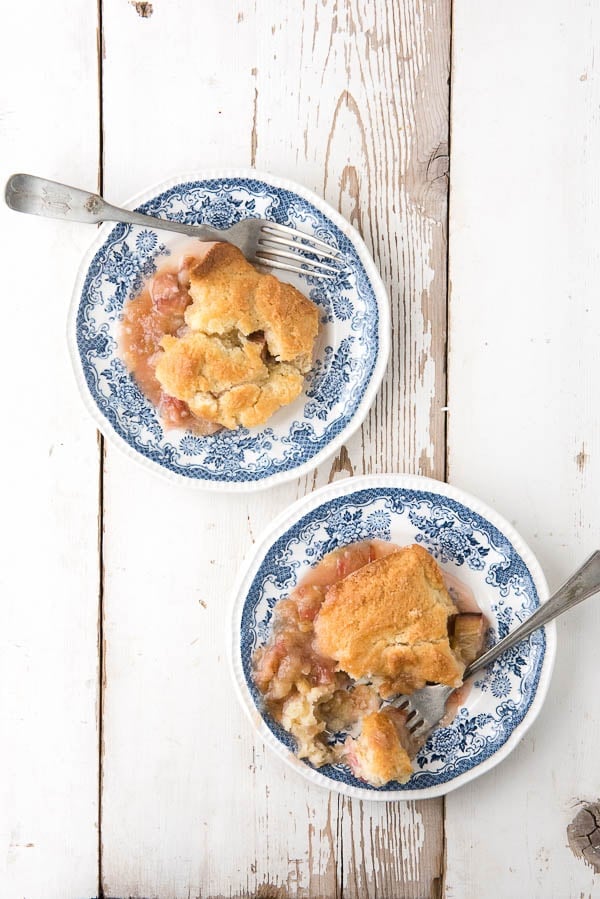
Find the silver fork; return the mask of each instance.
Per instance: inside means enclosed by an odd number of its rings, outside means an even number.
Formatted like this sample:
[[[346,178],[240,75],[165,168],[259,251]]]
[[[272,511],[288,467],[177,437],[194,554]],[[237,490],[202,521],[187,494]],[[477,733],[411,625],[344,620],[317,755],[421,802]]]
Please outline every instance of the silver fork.
[[[8,206],[16,211],[58,219],[96,224],[106,221],[120,222],[181,233],[205,241],[227,241],[237,246],[250,262],[280,270],[332,279],[342,271],[330,263],[342,262],[343,256],[336,248],[309,234],[263,219],[247,219],[227,229],[215,229],[205,225],[191,225],[142,214],[109,204],[100,195],[28,174],[14,174],[8,179],[5,190],[5,199]]]
[[[494,646],[480,656],[466,668],[463,676],[464,680],[494,661],[506,651],[538,629],[592,595],[600,591],[600,551],[596,550],[590,557],[552,597],[535,611],[531,616]],[[454,688],[440,685],[426,687],[409,695],[397,696],[386,705],[402,709],[408,712],[406,722],[409,732],[417,742],[422,742],[439,723],[445,714],[446,703]]]

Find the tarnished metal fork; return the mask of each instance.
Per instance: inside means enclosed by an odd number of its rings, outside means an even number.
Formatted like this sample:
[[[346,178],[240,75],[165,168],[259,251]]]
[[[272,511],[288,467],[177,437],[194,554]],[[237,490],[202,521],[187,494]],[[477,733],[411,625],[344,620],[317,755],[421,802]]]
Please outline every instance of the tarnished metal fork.
[[[8,179],[5,190],[5,199],[8,206],[16,211],[58,219],[96,224],[107,221],[120,222],[180,233],[205,241],[226,241],[237,246],[249,261],[261,265],[295,273],[333,279],[343,270],[335,265],[344,261],[341,252],[315,236],[267,220],[250,218],[240,222],[228,229],[215,229],[205,225],[191,225],[139,213],[109,204],[100,195],[28,174],[14,174]]]
[[[495,645],[481,655],[466,668],[463,676],[464,680],[494,661],[506,651],[538,629],[592,595],[600,591],[600,551],[596,550],[589,558],[549,600],[543,604],[525,621]],[[444,715],[447,701],[454,688],[434,684],[408,695],[402,695],[394,698],[387,706],[392,706],[408,712],[406,726],[416,742],[422,742],[440,722]]]

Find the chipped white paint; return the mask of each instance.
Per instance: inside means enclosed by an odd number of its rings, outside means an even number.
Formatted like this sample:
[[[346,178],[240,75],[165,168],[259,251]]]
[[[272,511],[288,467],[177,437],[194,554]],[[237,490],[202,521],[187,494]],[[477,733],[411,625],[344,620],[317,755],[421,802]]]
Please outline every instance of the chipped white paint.
[[[598,65],[600,6],[591,0],[536,0],[498,4],[488,0],[462,0],[455,4],[450,249],[449,480],[481,496],[513,522],[538,555],[554,588],[600,543],[600,417],[598,409],[600,322],[598,283],[600,276],[600,72]],[[591,600],[558,621],[557,663],[545,708],[517,750],[500,767],[446,799],[447,895],[456,899],[535,897],[554,899],[599,895],[600,877],[567,847],[567,827],[578,811],[577,801],[598,799],[598,747],[600,739],[600,694],[596,689],[600,601]]]
[[[421,853],[425,840],[425,824],[422,814],[418,811],[413,814],[407,804],[400,804],[397,809],[399,819],[402,874],[402,879],[411,882],[420,882],[420,869]]]
[[[346,842],[355,848],[351,856],[352,864],[346,864],[345,880],[351,878],[355,867],[370,874],[370,865],[375,879],[380,882],[387,878],[389,883],[400,882],[418,883],[420,879],[420,868],[421,852],[425,839],[425,824],[422,814],[410,803],[399,803],[387,806],[368,803],[354,803],[354,809],[343,818],[343,826],[348,829]],[[399,833],[399,851],[392,856],[384,851],[390,832]],[[370,840],[365,844],[364,833],[369,833]],[[371,854],[373,846],[380,851]],[[358,817],[353,811],[358,810]]]
[[[414,357],[411,371],[415,380],[414,389],[416,394],[422,397],[422,401],[414,406],[414,432],[421,447],[419,459],[420,473],[433,472],[436,466],[436,453],[435,438],[442,428],[439,421],[432,428],[432,418],[439,417],[441,402],[445,399],[435,391],[440,376],[436,369],[444,367],[444,361],[433,341],[431,317],[425,315],[426,303],[416,303],[413,311]],[[406,216],[411,220],[415,228],[421,228],[423,247],[432,247],[439,243],[442,224],[424,216],[419,207],[406,202],[404,206]],[[436,295],[434,281],[439,274],[430,263],[430,257],[424,253],[411,288],[416,298],[428,298],[431,294]],[[408,446],[405,454],[410,455]]]
[[[381,896],[394,896],[399,884],[403,884],[401,896],[418,898],[424,895],[433,895],[433,886],[429,882],[431,893],[423,894],[424,874],[421,856],[427,835],[427,823],[421,809],[426,810],[426,803],[420,803],[420,809],[413,803],[393,803],[383,806],[378,803],[356,803],[343,799],[341,803],[342,834],[345,848],[341,876],[344,892],[357,897],[368,895]],[[441,846],[438,846],[436,859],[441,875]],[[427,859],[425,865],[431,864]]]
[[[0,579],[0,719],[3,727],[0,751],[0,895],[9,899],[59,899],[97,895],[97,797],[98,793],[97,674],[98,564],[97,551],[98,449],[95,431],[83,414],[65,350],[65,321],[74,272],[91,235],[83,229],[11,213],[2,202],[0,208],[4,337],[0,361],[3,423],[0,456],[2,515]],[[0,184],[13,172],[30,171],[95,188],[98,170],[95,0],[84,0],[70,8],[66,19],[50,4],[3,4],[0,33]]]
[[[222,165],[248,165],[297,179],[326,197],[360,228],[390,288],[395,344],[386,382],[361,432],[349,441],[345,452],[300,481],[250,497],[199,497],[150,479],[110,449],[106,455],[105,586],[106,689],[105,693],[102,869],[105,894],[182,899],[189,894],[251,896],[261,890],[306,897],[356,897],[429,895],[441,869],[441,804],[394,804],[383,810],[345,801],[306,784],[264,752],[238,708],[224,660],[226,605],[242,556],[273,515],[317,485],[355,471],[434,470],[443,475],[443,422],[435,417],[445,398],[443,377],[445,318],[445,184],[427,182],[428,161],[447,139],[448,4],[401,3],[398,11],[382,0],[341,3],[308,0],[302,5],[244,1],[213,6],[209,16],[198,4],[155,4],[152,17],[143,21],[126,5],[104,4],[105,193],[117,201],[173,172]],[[182,51],[182,35],[211,35],[193,53]],[[133,105],[123,102],[124,85],[140,84]],[[194,83],[196,103],[185,90],[172,87]]]

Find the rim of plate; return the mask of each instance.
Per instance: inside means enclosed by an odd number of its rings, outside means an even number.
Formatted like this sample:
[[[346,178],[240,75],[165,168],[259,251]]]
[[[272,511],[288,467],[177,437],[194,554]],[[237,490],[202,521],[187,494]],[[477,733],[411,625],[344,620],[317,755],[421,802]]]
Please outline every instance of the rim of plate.
[[[199,478],[193,478],[171,471],[132,448],[103,415],[89,391],[77,345],[76,322],[83,288],[90,263],[117,224],[113,222],[104,223],[82,259],[76,275],[67,322],[67,335],[70,358],[80,396],[86,409],[103,435],[119,450],[145,468],[163,479],[185,485],[191,489],[210,492],[256,492],[303,475],[311,471],[332,455],[361,425],[374,401],[383,379],[390,352],[391,338],[391,318],[388,294],[380,274],[370,253],[358,231],[338,212],[316,193],[289,179],[277,177],[253,168],[202,169],[177,175],[142,191],[120,205],[125,208],[133,209],[163,192],[185,182],[232,178],[262,181],[275,188],[290,191],[313,205],[333,222],[354,246],[372,287],[377,306],[378,322],[376,356],[370,381],[360,403],[342,430],[311,458],[298,465],[256,481],[210,481]]]
[[[239,701],[258,734],[283,762],[313,784],[355,798],[373,801],[405,801],[438,797],[449,793],[493,768],[511,753],[539,714],[547,693],[554,665],[556,649],[556,633],[555,620],[545,626],[546,645],[538,682],[529,708],[503,745],[488,757],[465,772],[439,785],[404,791],[363,789],[330,779],[302,761],[271,732],[249,691],[244,674],[240,648],[240,637],[242,616],[249,589],[268,550],[274,542],[305,514],[326,502],[368,488],[397,488],[411,490],[425,490],[457,501],[487,520],[507,538],[519,554],[530,572],[541,604],[549,599],[549,590],[543,571],[533,552],[512,525],[502,516],[482,501],[468,493],[444,482],[418,475],[388,474],[351,477],[319,489],[299,500],[275,518],[253,546],[234,588],[229,620],[232,631],[228,644],[230,668]]]

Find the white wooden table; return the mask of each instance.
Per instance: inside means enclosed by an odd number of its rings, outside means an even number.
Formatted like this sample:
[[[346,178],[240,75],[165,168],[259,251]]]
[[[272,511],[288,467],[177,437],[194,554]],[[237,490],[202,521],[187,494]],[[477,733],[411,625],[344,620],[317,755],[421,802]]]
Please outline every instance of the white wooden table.
[[[325,197],[361,231],[389,288],[394,332],[389,374],[360,433],[310,477],[248,497],[199,495],[154,479],[99,439],[76,394],[65,344],[65,318],[73,279],[91,230],[0,212],[4,323],[2,347],[2,690],[1,899],[276,897],[515,899],[599,896],[600,874],[568,847],[567,827],[582,806],[600,796],[598,655],[600,605],[591,601],[558,622],[559,645],[555,672],[544,711],[508,761],[442,801],[377,804],[353,802],[308,786],[257,743],[235,700],[224,656],[227,602],[240,561],[263,526],[297,497],[330,480],[364,472],[418,472],[447,480],[479,496],[511,520],[537,553],[553,588],[600,542],[600,5],[591,0],[436,0],[154,0],[153,4],[95,0],[55,3],[4,4],[0,32],[0,175],[26,170],[103,192],[117,202],[180,171],[248,165],[297,180]]]

